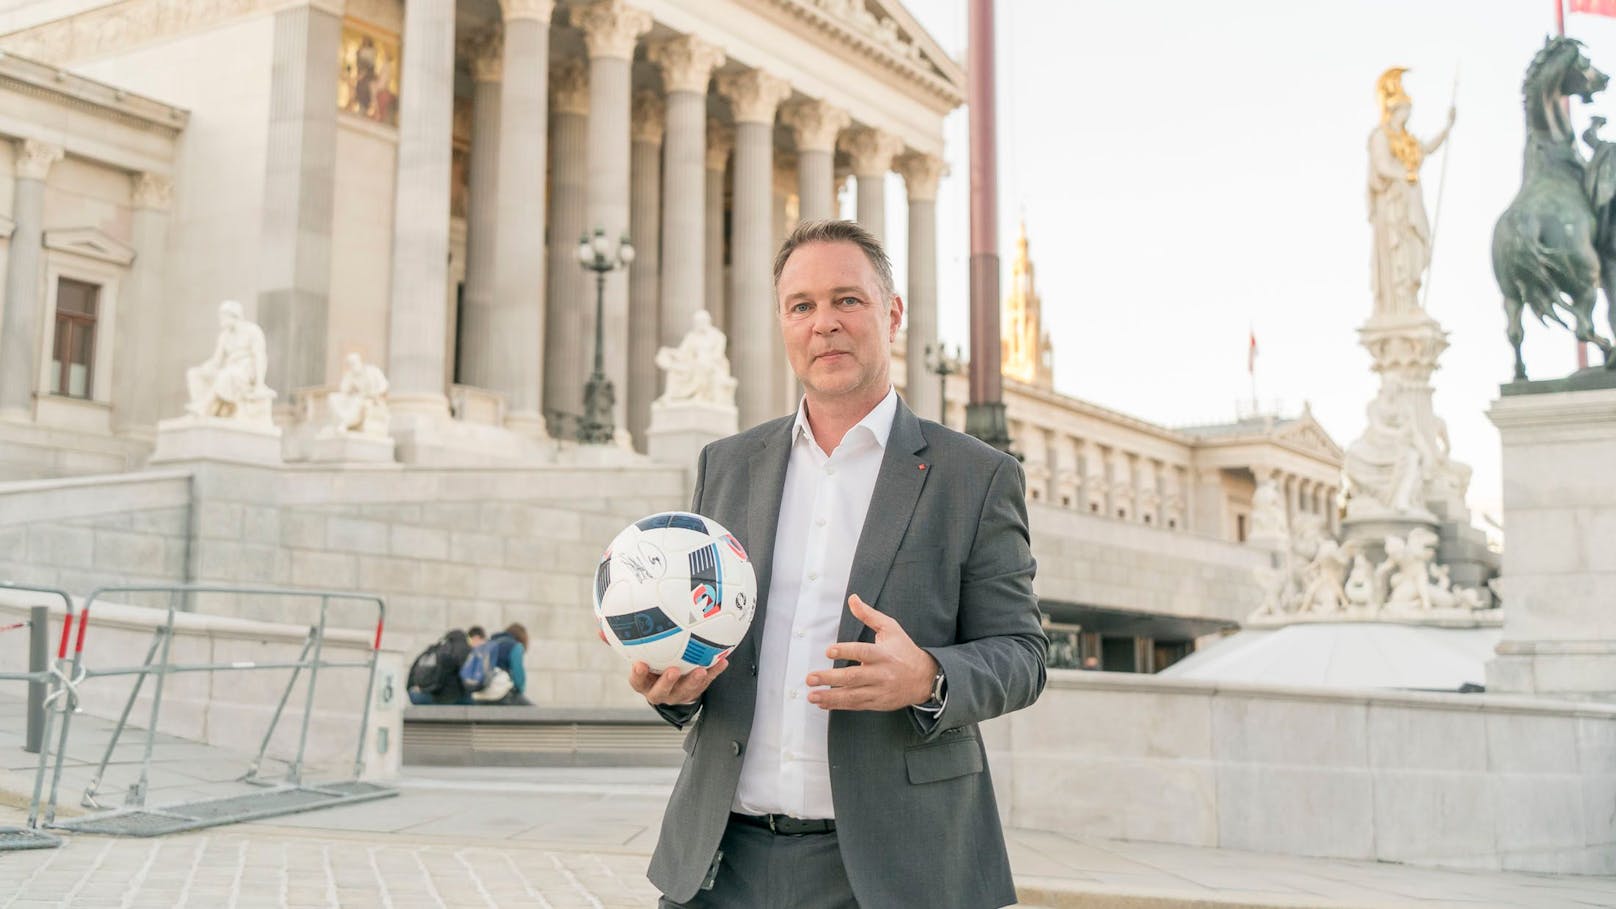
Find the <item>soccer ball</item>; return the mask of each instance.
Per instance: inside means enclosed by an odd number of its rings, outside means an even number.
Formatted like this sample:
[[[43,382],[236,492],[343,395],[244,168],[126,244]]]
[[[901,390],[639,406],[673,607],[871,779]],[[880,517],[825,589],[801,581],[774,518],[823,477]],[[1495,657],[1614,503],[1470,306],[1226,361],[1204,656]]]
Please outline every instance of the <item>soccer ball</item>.
[[[757,597],[755,572],[742,546],[724,527],[702,516],[683,512],[666,512],[643,518],[616,535],[598,563],[593,591],[595,613],[602,639],[629,660],[644,660],[654,672],[677,666],[683,672],[707,666],[728,655],[745,635],[753,617]]]

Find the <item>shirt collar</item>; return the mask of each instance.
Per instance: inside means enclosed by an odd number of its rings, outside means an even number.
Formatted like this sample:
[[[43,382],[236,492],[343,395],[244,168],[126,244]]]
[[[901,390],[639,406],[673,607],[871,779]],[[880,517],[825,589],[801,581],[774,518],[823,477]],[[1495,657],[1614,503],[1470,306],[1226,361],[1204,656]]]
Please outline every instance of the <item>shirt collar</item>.
[[[895,418],[898,398],[894,387],[889,386],[888,394],[848,432],[864,427],[880,448],[885,448],[889,438]],[[813,439],[806,412],[806,396],[800,400],[792,433],[793,442],[803,438]]]

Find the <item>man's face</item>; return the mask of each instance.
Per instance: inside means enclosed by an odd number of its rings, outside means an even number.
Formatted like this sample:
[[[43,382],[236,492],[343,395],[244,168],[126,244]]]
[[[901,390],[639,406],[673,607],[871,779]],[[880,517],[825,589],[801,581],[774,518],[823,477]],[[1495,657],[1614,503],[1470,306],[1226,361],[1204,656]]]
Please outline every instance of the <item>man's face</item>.
[[[876,271],[861,249],[851,242],[805,244],[794,251],[783,268],[778,285],[779,313],[787,356],[793,370],[810,396],[828,399],[885,393],[890,380],[890,345],[902,320],[903,302],[894,295],[887,307]]]
[[[483,635],[468,635],[468,643],[473,647],[479,646],[487,640]]]

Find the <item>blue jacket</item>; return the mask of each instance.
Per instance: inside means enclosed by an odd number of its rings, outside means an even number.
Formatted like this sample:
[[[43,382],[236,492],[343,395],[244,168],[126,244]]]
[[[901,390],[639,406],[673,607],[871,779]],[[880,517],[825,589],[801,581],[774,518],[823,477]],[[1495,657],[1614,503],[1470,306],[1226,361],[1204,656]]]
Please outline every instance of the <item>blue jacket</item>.
[[[524,665],[525,649],[522,644],[506,632],[498,632],[490,640],[493,659],[493,666],[506,670],[512,680],[515,692],[525,692],[526,677]]]

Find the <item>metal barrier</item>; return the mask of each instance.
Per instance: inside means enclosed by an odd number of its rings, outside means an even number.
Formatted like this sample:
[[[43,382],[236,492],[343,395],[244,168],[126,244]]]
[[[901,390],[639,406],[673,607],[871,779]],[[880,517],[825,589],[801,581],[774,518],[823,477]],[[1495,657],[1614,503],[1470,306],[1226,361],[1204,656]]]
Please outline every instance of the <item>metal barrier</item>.
[[[78,680],[64,673],[68,643],[74,623],[75,609],[71,596],[59,589],[0,581],[0,589],[43,594],[61,599],[64,607],[63,627],[55,659],[44,668],[25,672],[0,672],[0,681],[21,681],[46,687],[43,724],[39,736],[38,761],[25,827],[0,826],[0,851],[56,847],[60,845],[59,838],[40,829],[40,816],[42,785],[47,768],[52,721],[56,713],[63,712],[62,741],[65,746],[67,724],[66,715],[74,703],[71,693]],[[34,626],[36,622],[49,621],[36,610],[29,621],[8,628],[29,627],[33,635],[43,634],[43,630]]]
[[[394,789],[358,780],[362,772],[386,603],[376,596],[330,591],[186,584],[109,586],[91,592],[79,615],[70,677],[59,676],[68,702],[44,813],[45,825],[79,832],[137,836],[152,836],[397,795]],[[261,670],[292,669],[256,756],[239,781],[262,787],[267,791],[148,808],[146,804],[166,678],[181,673]],[[295,598],[319,598],[319,620],[310,627],[297,661],[172,664],[170,660],[175,621],[182,599],[192,594],[225,594]],[[92,780],[81,798],[82,805],[100,812],[58,822],[56,815],[72,709],[79,701],[74,687],[92,679],[134,675],[135,681]],[[368,671],[351,779],[311,786],[302,777],[318,677],[321,669],[363,669]],[[102,669],[88,669],[82,660],[86,633],[94,605],[108,594],[168,594],[167,620],[155,630],[144,661],[137,666]],[[138,779],[125,789],[123,806],[106,810],[96,799],[113,755],[148,677],[155,677]],[[329,608],[333,601],[365,602],[376,606],[377,620],[368,660],[338,661],[322,659]],[[297,681],[306,669],[309,677],[296,753],[283,780],[266,780],[259,772]]]

